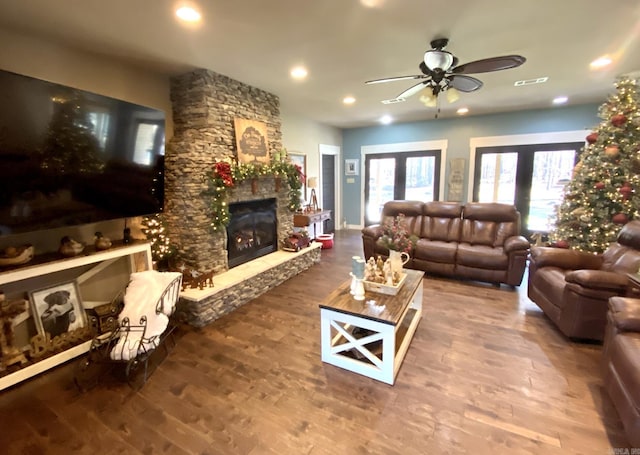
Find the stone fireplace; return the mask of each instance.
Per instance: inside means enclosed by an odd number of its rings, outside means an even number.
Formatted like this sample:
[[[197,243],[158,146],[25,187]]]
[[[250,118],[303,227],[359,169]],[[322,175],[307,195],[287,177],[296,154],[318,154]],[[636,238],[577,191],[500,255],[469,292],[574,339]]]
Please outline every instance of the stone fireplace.
[[[267,125],[268,146],[271,154],[282,150],[279,100],[277,96],[208,70],[197,70],[171,79],[171,97],[173,109],[174,135],[168,144],[165,160],[165,208],[168,232],[177,246],[180,259],[198,270],[213,270],[217,273],[230,269],[227,258],[227,236],[224,229],[217,232],[212,231],[210,224],[211,214],[209,207],[207,176],[216,161],[236,158],[234,118],[257,120]],[[228,204],[272,198],[276,198],[277,238],[282,240],[293,228],[292,216],[288,209],[288,187],[284,185],[276,191],[274,178],[260,177],[256,186],[247,181],[232,188]]]
[[[208,70],[198,70],[171,79],[171,96],[173,111],[174,135],[167,145],[165,160],[165,214],[168,233],[173,244],[177,246],[179,259],[198,271],[214,271],[214,289],[182,291],[177,311],[182,319],[195,326],[205,325],[309,267],[320,260],[320,249],[316,247],[294,254],[278,251],[229,269],[247,258],[228,257],[229,240],[226,229],[213,230],[211,224],[210,195],[207,177],[216,161],[236,158],[234,118],[262,121],[267,127],[268,147],[270,154],[282,150],[279,99],[274,95]],[[270,201],[271,217],[275,216],[275,223],[270,234],[255,236],[256,228],[250,229],[243,225],[240,233],[232,234],[230,238],[245,245],[260,243],[268,237],[275,250],[279,249],[279,244],[293,229],[293,215],[288,208],[289,203],[288,184],[275,181],[273,176],[263,176],[250,181],[243,181],[232,188],[226,202],[231,207],[252,207],[256,201]],[[266,254],[265,250],[257,248],[256,255]],[[248,231],[252,231],[253,239],[248,239]],[[266,261],[262,260],[271,256],[277,256]]]

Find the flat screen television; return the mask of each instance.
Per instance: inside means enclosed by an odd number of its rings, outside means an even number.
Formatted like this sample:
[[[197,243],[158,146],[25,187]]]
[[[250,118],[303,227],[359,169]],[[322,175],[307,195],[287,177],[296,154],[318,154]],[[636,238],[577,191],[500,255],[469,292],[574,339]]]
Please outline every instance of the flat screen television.
[[[164,195],[164,156],[165,116],[163,111],[41,80],[5,71],[0,71],[0,236],[151,214],[162,210]]]

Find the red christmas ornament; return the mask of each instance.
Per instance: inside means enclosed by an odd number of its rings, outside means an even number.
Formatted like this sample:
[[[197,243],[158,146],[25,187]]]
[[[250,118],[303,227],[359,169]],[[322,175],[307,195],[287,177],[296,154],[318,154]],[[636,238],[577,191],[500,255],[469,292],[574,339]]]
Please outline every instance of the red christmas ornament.
[[[556,241],[553,245],[554,247],[559,248],[568,249],[569,247],[569,242],[566,240],[558,240],[560,241]]]
[[[616,145],[609,145],[611,146],[606,146],[604,150],[605,155],[612,158],[616,157],[618,155],[620,151],[619,147]]]
[[[622,187],[618,190],[622,195],[624,201],[628,200],[629,196],[633,193],[633,189],[632,188],[628,182],[625,182]]]
[[[627,215],[623,213],[616,213],[612,218],[612,222],[616,224],[620,224],[622,225],[626,224],[629,220]]]
[[[596,142],[598,138],[598,134],[597,132],[593,132],[586,136],[586,141],[590,144],[592,144]]]
[[[620,127],[624,125],[627,121],[627,117],[623,114],[617,114],[612,117],[611,120],[612,125],[616,127]]]
[[[600,190],[601,190],[605,188],[605,183],[600,181],[593,186],[597,189]]]

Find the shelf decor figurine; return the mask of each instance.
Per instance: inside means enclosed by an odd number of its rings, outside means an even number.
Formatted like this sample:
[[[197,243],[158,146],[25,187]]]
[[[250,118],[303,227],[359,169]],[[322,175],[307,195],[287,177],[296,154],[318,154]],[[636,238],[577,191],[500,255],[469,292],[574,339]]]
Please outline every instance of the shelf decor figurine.
[[[109,249],[112,245],[112,244],[111,240],[107,237],[103,236],[103,234],[99,231],[95,233],[95,241],[94,243],[96,250],[104,250]]]
[[[60,245],[58,250],[60,254],[66,257],[72,257],[77,255],[81,253],[84,249],[85,245],[82,243],[76,241],[68,236],[64,236],[60,241]]]
[[[10,246],[4,249],[4,250],[0,255],[0,266],[19,265],[24,264],[30,261],[34,256],[34,247],[28,244],[23,246],[15,247]]]

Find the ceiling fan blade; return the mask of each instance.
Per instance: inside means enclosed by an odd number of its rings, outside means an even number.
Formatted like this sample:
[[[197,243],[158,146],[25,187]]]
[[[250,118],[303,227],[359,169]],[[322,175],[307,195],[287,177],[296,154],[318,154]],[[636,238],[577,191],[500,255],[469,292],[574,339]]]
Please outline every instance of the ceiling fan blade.
[[[373,84],[390,82],[397,81],[408,80],[425,78],[425,76],[423,75],[412,75],[410,76],[405,76],[386,78],[367,81],[366,80],[365,84]]]
[[[427,86],[427,81],[423,82],[421,82],[415,85],[404,91],[396,97],[396,99],[401,98],[407,98],[421,91],[421,90]]]
[[[508,69],[517,67],[523,64],[526,60],[526,58],[518,55],[506,55],[508,56],[493,57],[474,61],[455,67],[448,72],[458,74],[469,74],[490,72]]]
[[[448,77],[449,81],[449,86],[458,90],[462,92],[471,92],[477,90],[483,86],[482,81],[473,77],[464,75],[452,75]]]

